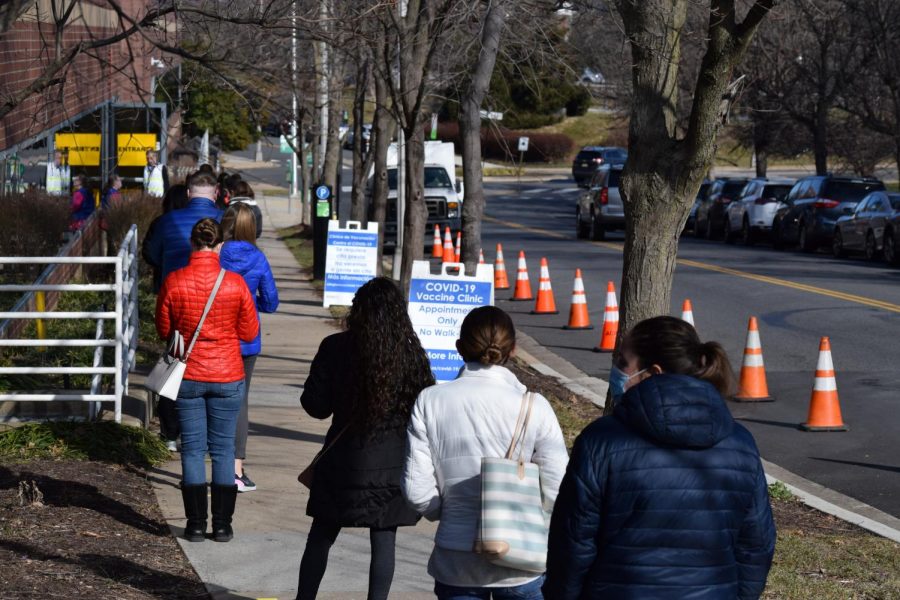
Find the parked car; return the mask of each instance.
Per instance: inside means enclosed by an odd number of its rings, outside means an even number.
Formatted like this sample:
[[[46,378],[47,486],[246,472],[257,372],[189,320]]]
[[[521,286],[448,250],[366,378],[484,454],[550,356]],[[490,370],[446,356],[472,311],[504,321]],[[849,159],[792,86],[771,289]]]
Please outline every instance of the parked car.
[[[788,179],[755,179],[746,184],[739,198],[729,204],[726,210],[726,225],[725,240],[730,243],[739,235],[742,242],[746,245],[752,245],[759,237],[771,235],[773,221],[778,208],[791,189],[795,181]]]
[[[881,191],[875,191],[864,197],[857,205],[853,213],[838,218],[833,235],[832,246],[833,254],[837,257],[843,257],[852,252],[863,252],[868,260],[874,260],[888,244],[892,244],[890,251],[893,263],[896,259],[896,247],[893,243],[896,229],[887,225],[900,213],[900,194],[891,194]]]
[[[694,231],[696,236],[708,239],[713,239],[724,236],[727,231],[727,225],[725,212],[729,204],[738,198],[749,179],[745,178],[726,178],[713,181],[706,195],[697,206]]]
[[[837,220],[844,215],[852,214],[860,200],[873,191],[884,191],[884,185],[879,179],[871,178],[826,175],[804,177],[795,184],[784,201],[784,206],[777,211],[773,224],[773,241],[776,246],[797,245],[805,252],[812,252],[824,245],[831,245]]]
[[[701,184],[690,211],[683,230],[683,234],[689,231],[696,234],[695,227],[697,210],[700,204],[706,197],[713,181],[710,180],[704,180]]]
[[[628,154],[626,149],[618,147],[586,146],[575,156],[572,165],[572,174],[575,181],[578,186],[583,186],[589,183],[598,166],[606,164],[624,164],[627,159]]]
[[[364,124],[362,127],[362,151],[365,152],[367,146],[371,140],[372,130],[372,124]],[[353,130],[349,129],[344,138],[343,136],[344,141],[343,145],[343,149],[352,150],[355,136]]]
[[[593,240],[604,240],[607,230],[624,230],[624,209],[619,188],[623,165],[619,164],[602,165],[595,173],[591,180],[588,192],[581,196],[576,207],[576,234],[579,239],[589,238]]]

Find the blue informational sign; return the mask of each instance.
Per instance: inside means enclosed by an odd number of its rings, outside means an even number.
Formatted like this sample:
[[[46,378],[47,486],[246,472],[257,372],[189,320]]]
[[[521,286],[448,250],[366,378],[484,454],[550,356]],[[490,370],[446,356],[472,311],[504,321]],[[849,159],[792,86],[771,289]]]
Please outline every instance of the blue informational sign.
[[[455,346],[463,320],[473,308],[494,304],[493,275],[493,265],[479,264],[475,276],[464,276],[463,264],[447,263],[441,265],[441,272],[436,275],[431,274],[429,261],[415,261],[413,265],[409,299],[409,314],[414,328],[429,358],[435,379],[440,383],[455,379],[464,363]],[[448,269],[457,270],[460,274],[447,273]]]
[[[315,192],[317,199],[322,200],[328,200],[331,195],[331,189],[325,185],[321,185],[316,187]]]
[[[367,229],[362,229],[360,221],[348,221],[345,228],[340,228],[337,220],[330,220],[327,241],[323,306],[340,305],[350,305],[357,290],[376,275],[378,236],[378,223],[369,223]]]

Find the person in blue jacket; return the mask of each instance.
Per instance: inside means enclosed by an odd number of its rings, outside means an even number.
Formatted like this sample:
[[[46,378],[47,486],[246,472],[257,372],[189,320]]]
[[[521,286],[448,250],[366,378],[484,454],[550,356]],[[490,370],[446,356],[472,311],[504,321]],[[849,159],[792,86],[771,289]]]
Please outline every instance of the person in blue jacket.
[[[256,220],[253,210],[245,204],[238,203],[229,207],[222,220],[225,241],[220,254],[220,264],[224,269],[238,273],[242,276],[256,301],[257,313],[262,312],[271,313],[276,311],[279,303],[278,294],[273,274],[265,255],[256,245]],[[253,491],[257,487],[243,468],[243,463],[246,458],[246,446],[249,424],[248,413],[249,389],[256,359],[261,350],[261,332],[251,343],[240,342],[245,375],[244,397],[238,419],[235,440],[235,482],[239,492]]]
[[[160,269],[161,282],[172,272],[188,265],[191,253],[190,235],[195,223],[204,218],[212,218],[220,223],[223,212],[216,208],[217,181],[214,175],[205,171],[197,171],[188,178],[190,200],[185,208],[166,213],[159,220],[145,244],[146,249],[145,256],[150,264]]]
[[[658,317],[640,322],[626,335],[610,378],[611,395],[619,397],[612,415],[598,419],[578,436],[551,518],[545,598],[556,600],[600,598],[605,600],[689,598],[693,600],[757,599],[763,592],[774,553],[775,530],[764,472],[753,436],[732,417],[722,398],[733,388],[733,374],[725,350],[716,342],[701,342],[691,324],[671,317]]]

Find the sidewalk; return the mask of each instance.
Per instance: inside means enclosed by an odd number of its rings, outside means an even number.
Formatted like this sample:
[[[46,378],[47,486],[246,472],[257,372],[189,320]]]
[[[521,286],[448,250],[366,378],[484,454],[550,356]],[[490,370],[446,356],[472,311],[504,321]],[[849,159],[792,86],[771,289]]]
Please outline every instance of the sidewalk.
[[[234,599],[276,598],[280,600],[295,598],[299,565],[311,519],[304,514],[309,493],[295,478],[320,449],[329,422],[312,419],[301,408],[298,398],[320,340],[338,329],[288,249],[277,238],[275,229],[299,222],[299,202],[293,202],[289,213],[287,198],[260,198],[260,206],[266,218],[264,232],[259,244],[270,261],[278,286],[281,304],[276,314],[262,315],[263,348],[256,365],[251,388],[247,472],[257,484],[259,490],[239,495],[234,520],[235,538],[229,543],[178,541],[213,598]],[[319,597],[325,599],[365,599],[368,583],[369,539],[367,529],[344,529],[333,548]],[[434,525],[423,521],[418,527],[398,530],[396,570],[391,598],[399,600],[433,599],[433,583],[425,570],[433,539]],[[178,482],[182,468],[176,459],[153,471],[151,477],[162,512],[176,536],[182,535],[184,514]]]

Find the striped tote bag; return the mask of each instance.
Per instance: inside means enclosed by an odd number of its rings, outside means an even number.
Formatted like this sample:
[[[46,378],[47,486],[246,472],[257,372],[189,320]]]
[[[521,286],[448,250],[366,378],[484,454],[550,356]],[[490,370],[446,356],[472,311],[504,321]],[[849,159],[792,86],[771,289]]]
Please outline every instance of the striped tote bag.
[[[523,396],[521,408],[512,439],[504,458],[483,457],[481,464],[481,508],[479,529],[474,551],[483,555],[493,564],[525,571],[541,573],[545,572],[548,541],[549,515],[543,510],[539,466],[526,460],[524,453],[524,441],[534,402],[534,394],[529,392]],[[518,447],[518,456],[514,458]]]

